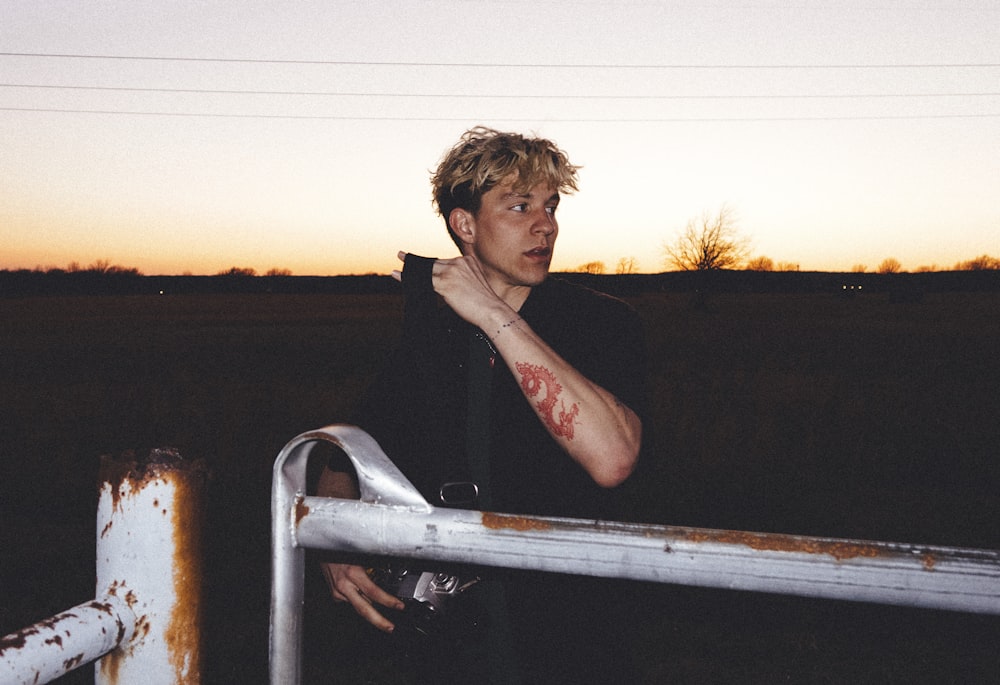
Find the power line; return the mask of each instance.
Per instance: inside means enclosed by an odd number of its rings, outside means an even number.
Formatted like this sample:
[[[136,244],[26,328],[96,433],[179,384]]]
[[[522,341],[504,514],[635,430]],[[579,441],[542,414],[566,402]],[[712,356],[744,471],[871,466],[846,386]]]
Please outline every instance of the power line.
[[[911,93],[810,94],[740,94],[730,95],[708,94],[704,95],[686,94],[657,95],[653,94],[612,95],[608,94],[531,94],[405,93],[335,91],[300,91],[139,87],[94,86],[0,83],[0,88],[19,88],[63,90],[189,94],[258,95],[402,98],[495,99],[534,99],[623,100],[686,100],[755,99],[864,99],[897,98],[964,97],[991,97],[1000,96],[1000,92]]]
[[[894,120],[922,120],[1000,118],[1000,113],[975,114],[907,115],[763,117],[650,117],[626,119],[618,118],[560,118],[540,117],[536,118],[496,117],[485,118],[515,123],[527,123],[541,121],[553,123],[705,123],[768,122],[800,122]],[[316,120],[390,122],[460,122],[483,119],[483,117],[424,117],[400,116],[303,115],[277,114],[249,114],[190,112],[136,111],[114,110],[38,108],[20,107],[0,107],[0,111],[131,116],[198,118]]]
[[[875,69],[916,69],[995,68],[1000,67],[1000,63],[911,63],[889,64],[663,64],[634,63],[628,64],[592,63],[588,64],[461,62],[383,61],[228,58],[161,56],[114,55],[0,52],[0,56],[40,58],[188,62],[215,63],[276,64],[382,67],[489,68],[605,69],[668,70],[692,69],[697,70],[736,70]]]

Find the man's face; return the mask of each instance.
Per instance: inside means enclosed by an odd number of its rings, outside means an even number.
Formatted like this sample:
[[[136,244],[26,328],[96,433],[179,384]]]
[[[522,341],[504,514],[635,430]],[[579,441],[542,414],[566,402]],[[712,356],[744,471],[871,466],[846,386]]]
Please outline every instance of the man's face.
[[[493,288],[503,297],[502,289],[538,286],[547,276],[559,227],[555,215],[560,198],[559,193],[544,182],[520,193],[513,191],[511,182],[502,182],[483,195],[480,209],[472,220],[471,236],[466,245],[466,252],[475,255],[480,261]]]

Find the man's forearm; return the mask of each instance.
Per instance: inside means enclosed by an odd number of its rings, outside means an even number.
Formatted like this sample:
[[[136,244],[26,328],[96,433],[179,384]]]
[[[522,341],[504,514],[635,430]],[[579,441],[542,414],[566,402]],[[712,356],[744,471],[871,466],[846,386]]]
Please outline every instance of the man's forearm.
[[[594,481],[603,487],[612,487],[624,481],[634,469],[641,445],[642,427],[639,417],[611,393],[588,379],[553,350],[519,317],[515,316],[497,324],[488,333],[543,425],[564,450],[585,469]]]

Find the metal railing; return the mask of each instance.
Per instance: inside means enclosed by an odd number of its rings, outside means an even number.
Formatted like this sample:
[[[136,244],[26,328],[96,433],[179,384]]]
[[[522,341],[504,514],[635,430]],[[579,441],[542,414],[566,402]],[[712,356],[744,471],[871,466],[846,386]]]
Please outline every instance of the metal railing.
[[[1000,614],[1000,551],[612,522],[517,515],[431,507],[368,434],[353,426],[335,425],[297,436],[280,451],[274,466],[272,494],[272,583],[270,639],[270,682],[275,685],[293,685],[301,682],[304,549],[322,549],[607,577],[994,614]],[[323,441],[343,448],[358,473],[360,501],[306,495],[306,468],[311,450]]]
[[[95,685],[142,683],[146,685],[193,684],[201,682],[200,627],[201,577],[200,520],[205,471],[201,463],[183,460],[174,450],[154,450],[138,459],[130,453],[119,459],[103,457],[100,470],[101,484],[97,515],[96,598],[0,639],[0,684],[39,684],[49,682],[95,660]]]

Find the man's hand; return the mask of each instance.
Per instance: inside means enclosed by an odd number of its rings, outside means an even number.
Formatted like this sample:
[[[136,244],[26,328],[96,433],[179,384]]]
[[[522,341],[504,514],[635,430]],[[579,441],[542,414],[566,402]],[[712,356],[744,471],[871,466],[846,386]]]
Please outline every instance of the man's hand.
[[[402,601],[381,589],[372,581],[363,567],[347,564],[323,563],[321,567],[329,585],[333,598],[337,601],[348,602],[359,615],[378,629],[387,632],[392,632],[395,625],[377,610],[376,604],[395,610],[401,610],[405,607]]]
[[[494,290],[489,283],[480,261],[473,254],[446,259],[436,259],[433,266],[432,277],[433,288],[456,314],[466,321],[481,328],[488,328],[491,315],[508,320],[515,314]],[[402,279],[401,270],[392,271],[392,275],[397,281]],[[397,255],[400,260],[405,260],[407,253],[401,250]]]
[[[377,628],[386,632],[392,632],[395,625],[378,611],[376,604],[392,609],[401,610],[405,607],[402,601],[381,589],[372,581],[363,567],[349,564],[322,563],[321,568],[329,586],[333,600],[349,603],[360,616]],[[349,499],[357,499],[359,495],[358,489],[352,474],[338,471],[332,471],[326,466],[320,475],[316,493],[321,496]]]

